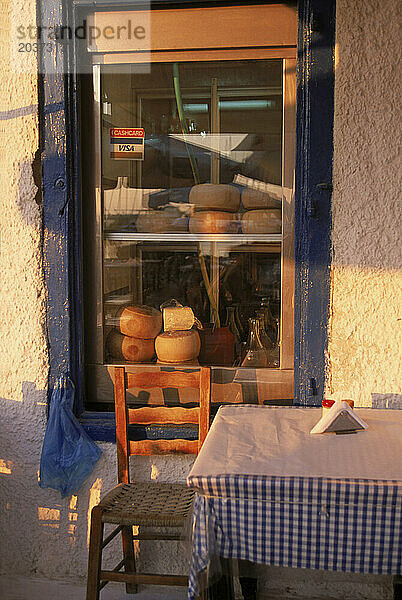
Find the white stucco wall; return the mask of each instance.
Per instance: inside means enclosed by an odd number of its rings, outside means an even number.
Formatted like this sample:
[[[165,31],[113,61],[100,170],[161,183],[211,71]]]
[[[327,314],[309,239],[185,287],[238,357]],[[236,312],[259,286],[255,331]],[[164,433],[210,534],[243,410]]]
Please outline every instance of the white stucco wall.
[[[10,5],[29,22],[35,22],[35,0],[0,0],[1,63],[0,148],[1,197],[0,213],[0,572],[83,582],[86,572],[88,523],[88,511],[104,489],[109,489],[115,481],[115,448],[109,444],[101,444],[103,456],[78,496],[62,500],[57,492],[40,489],[36,480],[46,422],[45,408],[48,361],[44,323],[44,292],[41,265],[41,211],[34,199],[35,191],[31,171],[32,158],[38,146],[37,89],[36,77],[28,74],[17,75],[10,67],[5,50],[9,41]],[[328,395],[353,397],[359,404],[370,405],[372,394],[400,394],[401,372],[397,357],[401,342],[399,314],[401,289],[399,227],[401,217],[399,163],[398,108],[400,93],[397,74],[399,2],[390,0],[339,0],[337,12],[337,45],[333,235],[334,254],[327,387]],[[310,596],[318,591],[347,598],[391,598],[390,578],[352,576],[339,574],[310,574],[271,569],[263,589],[285,594],[285,590]],[[136,471],[140,477],[158,477],[162,480],[184,480],[192,460],[183,456],[156,459],[140,458],[135,460]],[[175,563],[175,558],[161,551],[161,562]]]
[[[400,30],[402,4],[394,0],[371,0],[367,2],[339,0],[337,12],[337,53],[335,101],[332,288],[328,369],[328,396],[353,398],[357,405],[371,406],[374,394],[389,398],[402,393],[402,365],[400,352],[402,345],[402,246],[400,241],[402,216],[401,123],[401,53]]]

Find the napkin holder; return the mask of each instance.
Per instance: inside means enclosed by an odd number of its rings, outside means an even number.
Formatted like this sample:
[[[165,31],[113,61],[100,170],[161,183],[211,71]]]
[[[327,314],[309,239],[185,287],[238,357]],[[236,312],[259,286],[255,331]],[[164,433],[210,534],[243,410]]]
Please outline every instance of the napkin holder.
[[[327,433],[346,434],[358,432],[356,431],[367,429],[368,426],[344,400],[340,402],[335,402],[331,409],[326,412],[312,429],[309,434]]]

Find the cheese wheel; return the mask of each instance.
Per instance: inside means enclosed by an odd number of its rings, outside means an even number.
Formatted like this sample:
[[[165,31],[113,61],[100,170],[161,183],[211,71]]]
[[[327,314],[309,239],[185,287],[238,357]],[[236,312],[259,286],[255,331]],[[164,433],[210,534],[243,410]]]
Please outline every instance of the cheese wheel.
[[[188,331],[179,331],[165,332],[159,335],[158,336],[155,341],[155,348],[158,360],[167,363],[180,363],[197,358],[200,350],[200,339],[197,330],[190,330]]]
[[[251,210],[243,214],[241,226],[243,234],[272,234],[281,233],[281,209],[260,209],[258,210]]]
[[[180,365],[192,367],[190,366],[199,366],[200,363],[199,362],[197,358],[195,358],[188,361],[182,361],[180,364]],[[168,366],[172,365],[172,363],[160,361],[159,358],[156,362],[156,364],[160,365],[164,365]]]
[[[180,232],[184,232],[188,231],[188,217],[174,207],[167,207],[162,210],[150,210],[139,214],[136,221],[136,228],[139,233],[159,233]]]
[[[195,319],[193,311],[190,307],[179,307],[175,306],[173,307],[169,307],[163,308],[163,315],[164,331],[177,331],[190,330],[195,323]]]
[[[107,339],[107,349],[113,357],[119,360],[125,360],[133,362],[143,362],[152,360],[155,354],[154,339],[144,339],[125,336],[117,331],[113,330],[110,333]]]
[[[241,196],[243,207],[247,210],[255,209],[272,208],[281,208],[281,200],[278,198],[273,196],[268,193],[263,191],[250,188],[243,189],[242,196]]]
[[[238,188],[232,185],[224,184],[215,184],[206,183],[193,186],[190,191],[189,198],[189,203],[194,205],[195,208],[203,210],[211,209],[226,210],[224,211],[234,212],[238,211],[240,204],[240,192]]]
[[[237,233],[239,229],[238,221],[232,213],[220,211],[200,211],[195,213],[190,217],[189,228],[191,233],[198,234],[209,234]]]
[[[139,306],[128,306],[123,309],[120,315],[119,324],[120,332],[126,336],[144,339],[148,339],[155,338],[162,328],[162,313],[158,310],[152,307],[143,305]]]

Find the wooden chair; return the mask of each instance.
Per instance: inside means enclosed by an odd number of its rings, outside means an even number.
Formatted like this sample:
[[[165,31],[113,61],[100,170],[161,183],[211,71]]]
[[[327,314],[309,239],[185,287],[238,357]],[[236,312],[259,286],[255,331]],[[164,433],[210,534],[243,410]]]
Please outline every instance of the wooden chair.
[[[180,541],[180,534],[191,512],[194,494],[186,485],[145,481],[130,482],[129,471],[129,456],[135,454],[198,453],[209,429],[210,415],[210,368],[202,367],[196,371],[176,371],[170,372],[138,371],[138,367],[114,367],[116,426],[116,436],[119,484],[105,496],[97,506],[92,509],[88,567],[87,600],[99,600],[100,590],[110,581],[125,582],[127,593],[136,593],[138,584],[175,585],[188,586],[188,576],[141,574],[136,571],[133,539]],[[155,407],[127,408],[126,391],[130,388],[199,388],[199,405],[195,408],[159,406]],[[180,425],[190,423],[198,425],[198,439],[192,440],[179,439],[134,441],[129,439],[129,425],[155,423]],[[113,570],[102,570],[102,550],[120,531],[122,535],[123,558]],[[141,529],[152,527],[180,528],[178,533],[155,533]],[[103,540],[104,523],[117,524],[117,528]],[[139,526],[139,535],[133,535],[133,525]]]

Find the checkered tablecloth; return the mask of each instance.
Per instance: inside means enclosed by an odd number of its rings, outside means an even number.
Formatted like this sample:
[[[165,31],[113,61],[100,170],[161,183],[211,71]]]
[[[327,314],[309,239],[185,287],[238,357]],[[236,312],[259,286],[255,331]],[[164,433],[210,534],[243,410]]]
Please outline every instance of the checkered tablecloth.
[[[189,600],[194,600],[198,593],[198,577],[200,573],[214,568],[214,557],[241,559],[269,565],[367,573],[401,574],[402,530],[402,480],[310,477],[297,476],[224,474],[200,475],[190,473],[186,483],[197,491],[193,515],[192,554],[189,587]]]
[[[188,484],[205,491],[207,495],[197,494],[193,516],[193,549],[189,590],[189,600],[195,599],[198,592],[198,574],[208,568],[210,558],[216,556],[247,560],[268,565],[370,573],[401,573],[402,525],[402,483],[394,481],[360,480],[330,480],[311,478],[265,477],[223,477],[195,478]]]

